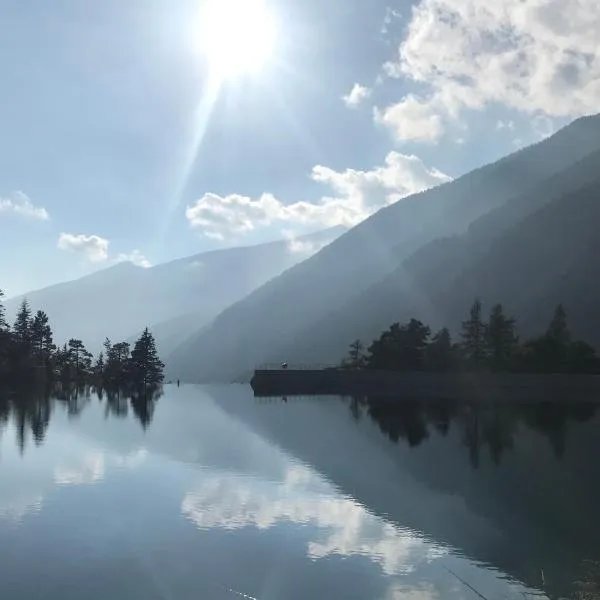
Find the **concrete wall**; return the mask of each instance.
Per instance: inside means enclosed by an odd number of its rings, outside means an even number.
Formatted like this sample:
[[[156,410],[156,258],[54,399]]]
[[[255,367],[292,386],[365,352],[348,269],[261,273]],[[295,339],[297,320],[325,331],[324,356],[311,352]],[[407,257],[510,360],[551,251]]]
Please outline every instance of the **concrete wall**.
[[[600,375],[543,374],[441,373],[416,372],[412,373],[391,372],[283,370],[257,370],[250,382],[256,396],[274,396],[323,394],[365,396],[385,395],[411,398],[439,398],[495,400],[544,401],[600,401]]]

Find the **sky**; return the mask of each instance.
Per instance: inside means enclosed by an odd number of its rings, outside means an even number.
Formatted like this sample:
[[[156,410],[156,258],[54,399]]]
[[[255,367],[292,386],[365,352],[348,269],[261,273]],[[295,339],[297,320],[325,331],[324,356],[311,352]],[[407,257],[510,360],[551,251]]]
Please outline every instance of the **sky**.
[[[263,242],[339,225],[352,226],[385,205],[458,176],[545,137],[580,115],[596,113],[600,91],[600,4],[595,0],[413,0],[222,0],[4,0],[0,5],[0,72],[3,76],[0,118],[0,287],[10,296],[81,276],[126,260],[144,267],[218,248]]]

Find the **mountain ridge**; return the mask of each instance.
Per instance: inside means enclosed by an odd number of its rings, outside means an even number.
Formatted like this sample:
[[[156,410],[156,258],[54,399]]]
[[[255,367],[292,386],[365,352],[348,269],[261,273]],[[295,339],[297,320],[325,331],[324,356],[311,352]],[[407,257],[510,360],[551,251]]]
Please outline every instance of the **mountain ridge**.
[[[257,364],[285,359],[290,360],[289,354],[305,331],[315,327],[345,302],[382,280],[418,250],[437,240],[463,234],[475,221],[519,196],[535,197],[536,189],[561,171],[566,170],[600,149],[600,117],[594,116],[575,121],[549,138],[478,169],[453,181],[402,200],[381,210],[302,263],[290,269],[224,311],[183,349],[175,351],[167,360],[168,370],[184,379],[195,381],[229,380],[250,372]],[[318,354],[318,342],[306,339],[303,354],[296,359],[303,360]],[[524,217],[517,214],[517,222]]]

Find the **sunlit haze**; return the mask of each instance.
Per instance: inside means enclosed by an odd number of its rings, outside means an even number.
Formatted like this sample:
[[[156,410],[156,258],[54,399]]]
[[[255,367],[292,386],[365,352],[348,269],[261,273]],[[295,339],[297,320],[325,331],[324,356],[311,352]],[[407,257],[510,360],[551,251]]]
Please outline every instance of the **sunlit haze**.
[[[0,2],[0,67],[4,92],[0,114],[0,255],[1,288],[10,297],[127,262],[144,267],[209,251],[300,237],[334,227],[352,227],[391,204],[544,139],[577,117],[598,111],[600,3],[593,0],[536,1],[504,0],[486,4],[478,0],[126,0],[31,2]]]

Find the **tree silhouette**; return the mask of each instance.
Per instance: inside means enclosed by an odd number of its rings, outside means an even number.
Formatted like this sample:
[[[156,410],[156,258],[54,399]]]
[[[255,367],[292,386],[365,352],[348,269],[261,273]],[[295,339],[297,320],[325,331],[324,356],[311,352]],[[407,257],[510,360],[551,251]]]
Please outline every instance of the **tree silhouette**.
[[[35,315],[31,327],[31,338],[33,350],[39,363],[48,369],[52,353],[55,349],[53,342],[53,336],[48,317],[45,312],[38,310]]]
[[[162,383],[164,364],[159,358],[154,338],[147,327],[136,342],[131,357],[130,365],[132,381],[138,386],[155,386]]]
[[[515,319],[511,317],[506,317],[501,304],[497,304],[492,308],[487,329],[487,339],[489,351],[489,356],[491,365],[494,370],[507,370],[509,367],[518,347],[518,338],[515,332]]]
[[[366,363],[366,358],[364,354],[364,345],[360,339],[357,339],[350,344],[348,355],[346,359],[342,362],[342,366],[345,368],[357,370],[365,367]]]
[[[436,371],[445,371],[452,370],[456,365],[456,353],[453,346],[450,333],[447,328],[443,328],[433,336],[431,342],[427,345],[426,352],[426,363],[429,369]]]
[[[79,380],[82,376],[90,374],[91,364],[92,355],[86,349],[82,341],[80,340],[71,338],[68,343],[69,352],[72,363],[75,369],[75,377]]]
[[[473,368],[481,368],[485,363],[487,356],[487,326],[482,319],[482,302],[476,298],[470,310],[469,318],[462,322],[461,347],[467,361]]]

